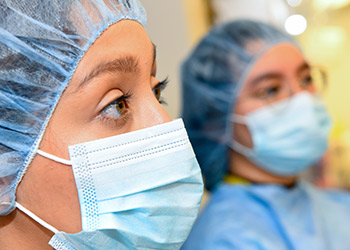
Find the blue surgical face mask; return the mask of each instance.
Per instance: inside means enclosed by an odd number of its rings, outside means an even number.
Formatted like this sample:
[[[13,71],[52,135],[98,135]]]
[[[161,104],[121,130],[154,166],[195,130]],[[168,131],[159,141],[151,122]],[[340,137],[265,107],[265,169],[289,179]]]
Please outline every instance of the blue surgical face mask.
[[[162,125],[68,147],[71,161],[64,160],[41,151],[37,153],[53,160],[66,164],[72,165],[78,192],[82,219],[82,232],[75,234],[70,234],[59,231],[36,216],[18,203],[17,207],[42,225],[55,233],[49,243],[55,249],[144,249],[179,249],[187,237],[197,216],[203,191],[203,186],[201,173],[182,121],[179,119]]]
[[[248,127],[253,143],[253,148],[248,148],[233,140],[232,144],[230,145],[233,150],[245,156],[258,166],[267,171],[280,176],[291,176],[296,175],[318,161],[324,154],[328,146],[328,138],[331,126],[331,121],[328,113],[320,97],[306,92],[302,92],[282,101],[256,110],[244,116],[234,115],[232,119],[234,123],[239,123],[244,124]]]

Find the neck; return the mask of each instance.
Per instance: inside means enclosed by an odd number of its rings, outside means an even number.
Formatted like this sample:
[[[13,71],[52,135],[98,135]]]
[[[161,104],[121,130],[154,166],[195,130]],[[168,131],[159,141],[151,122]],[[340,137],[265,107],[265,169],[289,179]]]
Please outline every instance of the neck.
[[[290,186],[294,185],[297,179],[297,176],[286,177],[282,176],[278,176],[265,171],[250,161],[244,156],[236,152],[231,150],[230,161],[230,167],[229,169],[231,174],[236,175],[245,179],[253,183],[279,184],[281,185]]]
[[[48,243],[52,236],[52,232],[46,229],[40,225],[23,213],[17,209],[10,214],[6,216],[0,216],[0,243],[1,249],[26,250],[32,249],[45,250],[51,250],[53,249]]]

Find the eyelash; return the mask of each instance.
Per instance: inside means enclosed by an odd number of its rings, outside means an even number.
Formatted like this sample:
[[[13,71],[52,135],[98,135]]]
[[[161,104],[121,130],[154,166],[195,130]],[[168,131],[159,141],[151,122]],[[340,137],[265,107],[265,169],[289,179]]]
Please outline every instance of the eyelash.
[[[121,126],[126,123],[127,119],[128,121],[129,113],[127,109],[122,115],[121,113],[119,117],[112,118],[102,114],[107,111],[112,105],[116,105],[117,103],[121,101],[125,103],[126,107],[128,109],[129,106],[130,100],[132,97],[132,93],[129,92],[127,93],[108,104],[101,112],[99,116],[100,119],[106,122],[112,122],[118,126]],[[153,91],[158,88],[159,88],[160,92],[160,96],[159,103],[163,105],[167,105],[167,103],[161,98],[161,94],[166,87],[169,82],[168,77],[167,77],[162,81],[161,81],[154,87],[152,91]]]
[[[118,98],[110,103],[103,109],[98,117],[100,119],[105,122],[113,122],[113,125],[119,126],[123,126],[127,121],[129,116],[129,114],[128,110],[122,114],[118,117],[112,118],[102,114],[105,112],[113,105],[117,105],[116,104],[121,101],[125,102],[126,107],[128,107],[130,101],[129,101],[132,96],[133,95],[129,92],[127,92],[127,93]]]
[[[158,100],[160,104],[165,105],[167,105],[167,102],[161,97],[161,93],[162,93],[169,83],[169,80],[167,76],[166,78],[158,83],[153,90],[157,88],[161,89],[160,90],[160,99]]]

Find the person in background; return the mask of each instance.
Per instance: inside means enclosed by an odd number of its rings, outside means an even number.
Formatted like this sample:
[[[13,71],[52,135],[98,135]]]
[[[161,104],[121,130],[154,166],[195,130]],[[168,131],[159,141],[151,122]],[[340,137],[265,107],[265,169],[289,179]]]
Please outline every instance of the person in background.
[[[321,190],[306,182],[300,180],[299,175],[321,159],[327,149],[327,143],[331,125],[330,117],[319,94],[320,86],[313,78],[313,70],[295,40],[270,25],[250,20],[236,20],[213,28],[199,43],[182,65],[183,99],[183,118],[203,173],[205,185],[210,192],[210,199],[203,209],[182,249],[187,250],[208,249],[281,250],[341,250],[350,249],[350,194],[342,191],[330,190]]]
[[[172,121],[161,105],[161,92],[167,82],[156,80],[157,67],[155,47],[145,31],[146,15],[142,5],[136,0],[50,0],[5,0],[0,3],[0,244],[1,250],[84,249],[179,249],[188,235],[198,212],[203,188],[201,173],[181,119]]]

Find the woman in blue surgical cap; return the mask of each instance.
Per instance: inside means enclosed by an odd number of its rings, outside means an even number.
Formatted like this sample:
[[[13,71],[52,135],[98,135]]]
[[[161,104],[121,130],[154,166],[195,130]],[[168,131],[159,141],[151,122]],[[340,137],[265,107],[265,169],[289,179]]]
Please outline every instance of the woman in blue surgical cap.
[[[156,80],[155,48],[145,31],[146,14],[138,0],[53,0],[49,1],[33,0],[5,0],[0,3],[0,213],[0,246],[1,250],[34,249],[63,249],[67,250],[90,249],[179,249],[188,235],[197,214],[203,189],[201,173],[181,119],[172,121],[161,105],[161,92],[167,82]]]
[[[287,249],[340,250],[350,249],[350,194],[340,191],[327,191],[319,189],[298,179],[300,173],[319,161],[327,149],[327,142],[331,124],[330,118],[318,93],[319,86],[313,78],[312,69],[294,40],[275,28],[262,23],[245,20],[237,20],[214,28],[203,38],[184,63],[182,69],[183,91],[183,116],[192,143],[202,170],[206,187],[211,193],[211,197],[195,224],[188,239],[182,247],[187,250],[208,249],[281,250]]]

